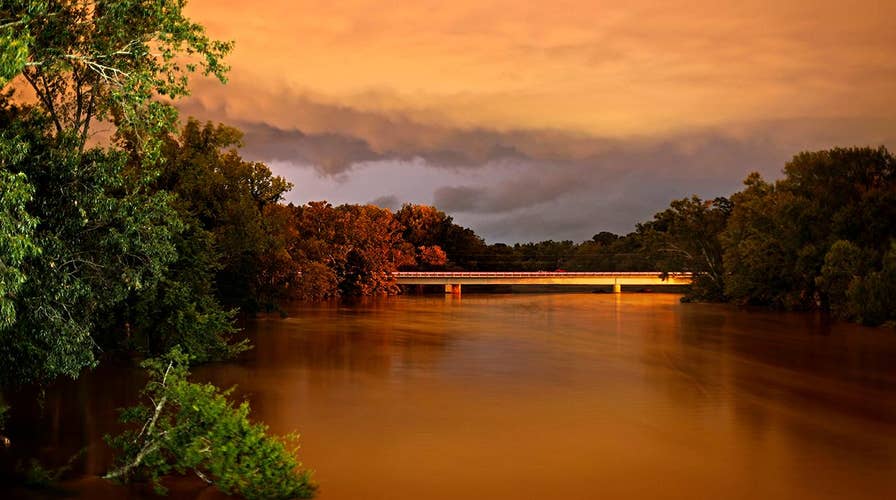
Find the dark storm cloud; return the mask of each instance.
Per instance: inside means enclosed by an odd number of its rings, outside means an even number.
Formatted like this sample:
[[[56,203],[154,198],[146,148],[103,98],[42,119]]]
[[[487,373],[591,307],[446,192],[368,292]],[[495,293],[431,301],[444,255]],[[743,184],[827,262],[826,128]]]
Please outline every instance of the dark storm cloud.
[[[494,169],[495,174],[490,182],[443,186],[435,190],[433,197],[435,205],[451,212],[479,214],[500,214],[533,207],[551,211],[551,204],[593,199],[592,205],[613,200],[637,200],[638,204],[655,207],[670,201],[672,196],[681,196],[693,193],[727,193],[736,188],[738,182],[751,170],[763,170],[766,175],[775,173],[770,167],[784,153],[757,147],[754,141],[738,141],[719,136],[691,137],[649,145],[619,144],[616,148],[580,160],[560,162],[532,160]],[[501,169],[513,171],[510,175],[500,175]]]
[[[488,191],[484,188],[479,188],[468,186],[444,186],[435,190],[434,195],[434,204],[446,211],[451,212],[478,212]]]
[[[274,116],[259,114],[249,118],[242,112],[233,120],[226,106],[205,105],[203,100],[194,99],[179,105],[185,114],[232,123],[245,132],[243,153],[246,158],[277,162],[283,176],[310,168],[319,175],[349,186],[356,177],[364,183],[328,195],[346,202],[366,202],[385,192],[391,195],[374,200],[375,204],[396,209],[398,199],[431,202],[489,238],[510,241],[551,237],[584,239],[603,229],[625,233],[676,198],[697,194],[709,198],[738,191],[742,179],[751,171],[758,171],[767,177],[777,177],[787,159],[799,151],[831,147],[837,145],[894,144],[893,119],[795,119],[742,124],[647,137],[615,138],[552,130],[500,130],[452,127],[419,121],[409,115],[356,110],[342,106],[318,103],[304,95],[284,94]],[[419,171],[428,171],[425,183],[407,184]],[[378,173],[379,165],[393,165],[389,179]],[[284,113],[295,126],[282,126]],[[316,199],[326,196],[323,192],[309,195]]]
[[[450,212],[495,213],[511,212],[518,209],[537,206],[570,196],[593,185],[592,180],[598,176],[608,176],[609,172],[588,172],[584,165],[562,165],[534,162],[522,164],[498,166],[500,170],[511,171],[510,176],[502,182],[497,182],[484,186],[444,186],[434,190],[433,199],[436,206]]]
[[[287,130],[276,128],[264,123],[245,123],[240,126],[244,133],[243,155],[267,161],[277,160],[313,166],[324,174],[338,174],[346,171],[354,164],[384,158],[381,154],[374,151],[364,139],[333,133],[307,134],[297,130]]]
[[[540,160],[563,161],[584,158],[614,146],[613,142],[584,134],[552,130],[495,130],[483,127],[454,127],[433,123],[434,117],[427,117],[429,121],[417,120],[413,113],[379,112],[353,109],[347,106],[318,102],[304,94],[285,91],[276,95],[255,95],[260,104],[253,114],[242,108],[255,107],[249,102],[232,103],[224,97],[225,87],[204,80],[196,83],[195,95],[177,104],[183,114],[233,124],[245,132],[245,151],[261,160],[281,160],[310,165],[326,176],[340,174],[350,169],[353,164],[384,159],[424,159],[429,165],[450,168],[478,167],[497,160]],[[225,88],[227,92],[252,95],[236,83]],[[275,107],[264,103],[277,102]]]
[[[368,203],[376,206],[383,208],[389,209],[394,211],[399,209],[402,203],[399,200],[397,196],[393,195],[386,195],[375,198]]]

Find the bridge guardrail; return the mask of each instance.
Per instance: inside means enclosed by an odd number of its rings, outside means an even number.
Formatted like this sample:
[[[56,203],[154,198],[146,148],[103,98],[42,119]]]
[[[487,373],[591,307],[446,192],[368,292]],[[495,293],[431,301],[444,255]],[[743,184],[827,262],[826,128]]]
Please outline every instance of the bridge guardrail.
[[[397,278],[422,278],[426,277],[433,278],[473,278],[477,277],[488,278],[494,277],[503,278],[556,277],[612,277],[635,276],[659,276],[664,273],[658,271],[648,272],[583,272],[549,271],[521,272],[470,272],[464,271],[460,272],[440,271],[398,271],[391,274]],[[668,277],[691,277],[693,273],[687,272],[669,272]]]

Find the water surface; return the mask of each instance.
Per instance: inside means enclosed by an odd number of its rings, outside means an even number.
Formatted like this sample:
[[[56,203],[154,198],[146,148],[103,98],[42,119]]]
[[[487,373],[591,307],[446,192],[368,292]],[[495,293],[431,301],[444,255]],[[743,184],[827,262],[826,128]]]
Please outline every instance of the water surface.
[[[203,366],[195,378],[238,387],[237,393],[249,399],[255,416],[280,434],[297,429],[302,435],[301,460],[316,471],[323,499],[439,499],[785,498],[789,499],[892,498],[896,495],[896,331],[827,323],[814,315],[745,311],[725,305],[680,304],[675,294],[577,294],[469,295],[461,297],[405,296],[349,304],[296,305],[289,318],[267,317],[248,325],[256,348],[238,362]],[[110,454],[101,442],[101,434],[115,430],[115,408],[133,403],[142,378],[132,369],[108,365],[78,382],[51,389],[36,428],[49,429],[27,444],[48,460],[61,460],[82,446],[89,446],[68,486],[88,497],[144,497],[143,489],[112,487],[92,477],[106,469]],[[217,492],[192,480],[172,482],[174,498],[218,498]]]

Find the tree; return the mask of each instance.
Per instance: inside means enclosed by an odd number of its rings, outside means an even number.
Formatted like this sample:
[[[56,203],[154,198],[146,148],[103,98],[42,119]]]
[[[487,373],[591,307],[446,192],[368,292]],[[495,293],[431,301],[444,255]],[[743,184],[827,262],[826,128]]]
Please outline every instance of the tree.
[[[638,225],[638,235],[652,261],[663,271],[676,271],[691,272],[695,275],[689,297],[704,300],[720,300],[724,299],[725,275],[723,264],[723,249],[719,236],[725,228],[732,209],[731,202],[725,198],[704,201],[696,195],[691,197],[672,201],[669,209],[655,215],[652,221]]]
[[[282,303],[292,298],[303,295],[299,290],[303,275],[296,257],[300,236],[298,231],[295,211],[292,206],[279,203],[272,203],[264,207],[262,215],[266,237],[266,244],[258,258],[255,280],[255,302],[268,309],[279,308]]]
[[[205,33],[204,28],[183,16],[184,0],[124,0],[113,2],[97,0],[40,1],[12,0],[3,4],[0,15],[7,38],[16,41],[16,45],[6,50],[9,72],[21,71],[21,76],[36,93],[40,106],[48,115],[56,135],[69,133],[77,137],[78,147],[83,148],[94,120],[111,120],[116,124],[119,134],[132,140],[152,136],[151,130],[170,130],[177,115],[170,106],[153,99],[156,95],[174,99],[188,94],[188,75],[198,70],[223,80],[227,69],[222,60],[232,47],[231,43],[212,40]],[[28,54],[23,65],[22,54],[26,49]]]
[[[170,193],[149,188],[158,173],[162,139],[176,122],[176,110],[156,97],[174,98],[187,94],[187,76],[196,70],[222,78],[226,69],[221,60],[231,44],[208,39],[202,27],[183,16],[183,0],[68,1],[52,2],[10,0],[0,5],[0,78],[5,84],[13,78],[32,87],[38,99],[20,108],[0,99],[0,126],[5,144],[27,144],[27,156],[16,153],[16,147],[0,149],[4,183],[10,183],[10,204],[21,204],[27,183],[33,193],[18,229],[26,234],[34,221],[32,242],[41,254],[17,252],[19,289],[13,297],[4,290],[4,305],[14,298],[15,323],[0,329],[0,377],[5,383],[47,380],[60,375],[76,376],[82,367],[94,365],[100,325],[113,343],[129,334],[128,326],[111,322],[124,301],[147,290],[155,290],[177,255],[177,239],[187,226],[174,209]],[[115,125],[114,146],[87,147],[93,124],[100,119]],[[190,315],[181,325],[199,317]]]
[[[415,265],[415,249],[402,239],[403,227],[389,211],[372,205],[345,205],[334,207],[326,202],[311,202],[295,209],[298,233],[293,257],[301,271],[301,282],[298,287],[298,295],[307,298],[323,298],[336,295],[353,296],[397,293],[398,288],[392,273],[401,267]]]
[[[784,168],[784,178],[774,183],[765,182],[756,173],[747,178],[745,190],[733,196],[734,210],[722,238],[725,248],[725,265],[728,276],[726,290],[735,301],[789,308],[841,307],[843,298],[841,278],[835,278],[832,268],[823,269],[827,258],[845,265],[856,259],[857,252],[847,251],[844,243],[833,249],[837,241],[853,242],[861,252],[868,270],[880,269],[892,239],[896,236],[896,160],[886,149],[882,148],[842,148],[797,154]]]
[[[447,254],[437,245],[431,246],[421,246],[416,249],[416,260],[419,266],[430,270],[443,268],[447,263]]]
[[[445,253],[447,260],[445,267],[472,270],[479,270],[479,264],[487,255],[487,247],[484,241],[471,230],[455,224],[450,216],[432,206],[405,204],[395,215],[396,220],[404,227],[402,234],[403,239],[415,248],[426,247],[437,247]],[[417,260],[421,262],[422,255],[418,254]]]
[[[644,248],[642,239],[638,233],[631,233],[624,236],[620,236],[607,232],[601,232],[594,236],[591,241],[586,241],[577,246],[572,252],[565,264],[567,269],[573,271],[649,271],[656,270],[657,266],[650,260],[649,255]]]
[[[839,240],[830,247],[825,256],[824,263],[816,280],[816,284],[826,302],[824,306],[829,309],[835,316],[847,319],[852,319],[856,315],[848,298],[848,292],[853,283],[866,273],[867,263],[867,258],[864,252],[855,244],[846,240]]]
[[[894,241],[884,258],[881,269],[857,278],[852,281],[847,292],[849,311],[854,314],[856,320],[867,325],[874,326],[889,322],[892,326],[896,320],[896,241]]]
[[[289,435],[282,440],[268,436],[265,425],[252,423],[248,418],[250,409],[246,401],[235,407],[227,398],[232,391],[221,392],[214,385],[193,383],[188,380],[190,359],[176,348],[163,357],[145,361],[142,365],[148,372],[150,379],[142,393],[150,405],[143,404],[123,410],[121,421],[136,426],[107,441],[120,452],[115,468],[103,477],[126,482],[138,478],[150,478],[158,492],[164,493],[165,489],[159,482],[160,476],[173,472],[181,474],[191,471],[210,484],[214,484],[225,493],[234,493],[249,499],[285,499],[313,497],[317,487],[311,480],[311,473],[303,469],[296,459],[298,435]]]
[[[27,153],[27,144],[14,137],[8,137],[6,132],[0,132],[0,331],[12,325],[15,321],[15,295],[27,278],[20,266],[25,260],[38,254],[40,250],[35,243],[33,234],[37,221],[26,209],[28,203],[32,200],[33,188],[27,181],[27,177],[22,173],[13,173],[9,169],[12,165],[20,162]]]
[[[403,227],[403,239],[407,241],[416,247],[423,246],[436,246],[442,244],[449,229],[452,224],[452,220],[450,216],[432,206],[408,204],[404,204],[395,214],[395,218]]]
[[[45,116],[7,106],[0,106],[0,129],[29,145],[27,157],[7,158],[6,167],[11,171],[25,176],[34,188],[34,196],[25,208],[38,222],[33,233],[33,242],[42,251],[23,260],[20,267],[26,278],[15,297],[16,323],[1,331],[0,356],[4,382],[21,382],[51,379],[59,375],[76,376],[82,367],[94,365],[96,344],[95,328],[115,306],[135,291],[153,286],[174,256],[173,237],[181,226],[169,205],[169,197],[164,193],[129,192],[125,175],[127,156],[122,151],[94,149],[79,152],[71,136],[51,137],[44,133]]]
[[[793,197],[762,179],[757,173],[752,173],[744,182],[746,189],[732,196],[734,209],[722,237],[724,248],[724,262],[727,275],[726,294],[738,303],[787,307],[797,307],[806,302],[802,290],[806,287],[798,284],[805,278],[798,275],[799,244],[790,215],[795,207]]]
[[[592,236],[592,241],[597,244],[604,246],[608,246],[617,241],[621,237],[614,233],[606,231],[602,231]]]
[[[513,248],[517,260],[519,264],[518,269],[529,271],[553,271],[566,267],[566,263],[574,251],[574,246],[573,242],[568,240],[559,242],[551,240],[535,243],[515,244]]]
[[[214,263],[195,262],[185,267],[207,273],[221,299],[228,305],[244,307],[251,311],[273,307],[278,294],[276,282],[284,277],[273,278],[274,266],[291,264],[284,261],[290,242],[285,236],[293,222],[290,211],[277,208],[277,204],[292,185],[272,172],[264,163],[243,161],[237,150],[241,143],[242,134],[234,128],[190,119],[177,137],[169,136],[163,149],[165,159],[155,188],[176,194],[176,206],[182,218],[196,227],[196,238],[207,240],[208,247],[201,253]]]

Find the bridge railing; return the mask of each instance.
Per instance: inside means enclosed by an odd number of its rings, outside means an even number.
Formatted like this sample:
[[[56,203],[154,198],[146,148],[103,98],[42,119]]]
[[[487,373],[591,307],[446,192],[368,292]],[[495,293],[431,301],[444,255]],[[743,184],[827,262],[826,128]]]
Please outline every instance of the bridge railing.
[[[461,272],[441,271],[398,271],[391,274],[397,278],[474,278],[478,277],[485,278],[527,278],[550,277],[623,277],[650,276],[655,277],[664,274],[658,271],[646,272],[577,272],[555,271],[513,272],[471,272],[465,271]],[[671,277],[692,277],[692,272],[676,272],[667,274]]]

